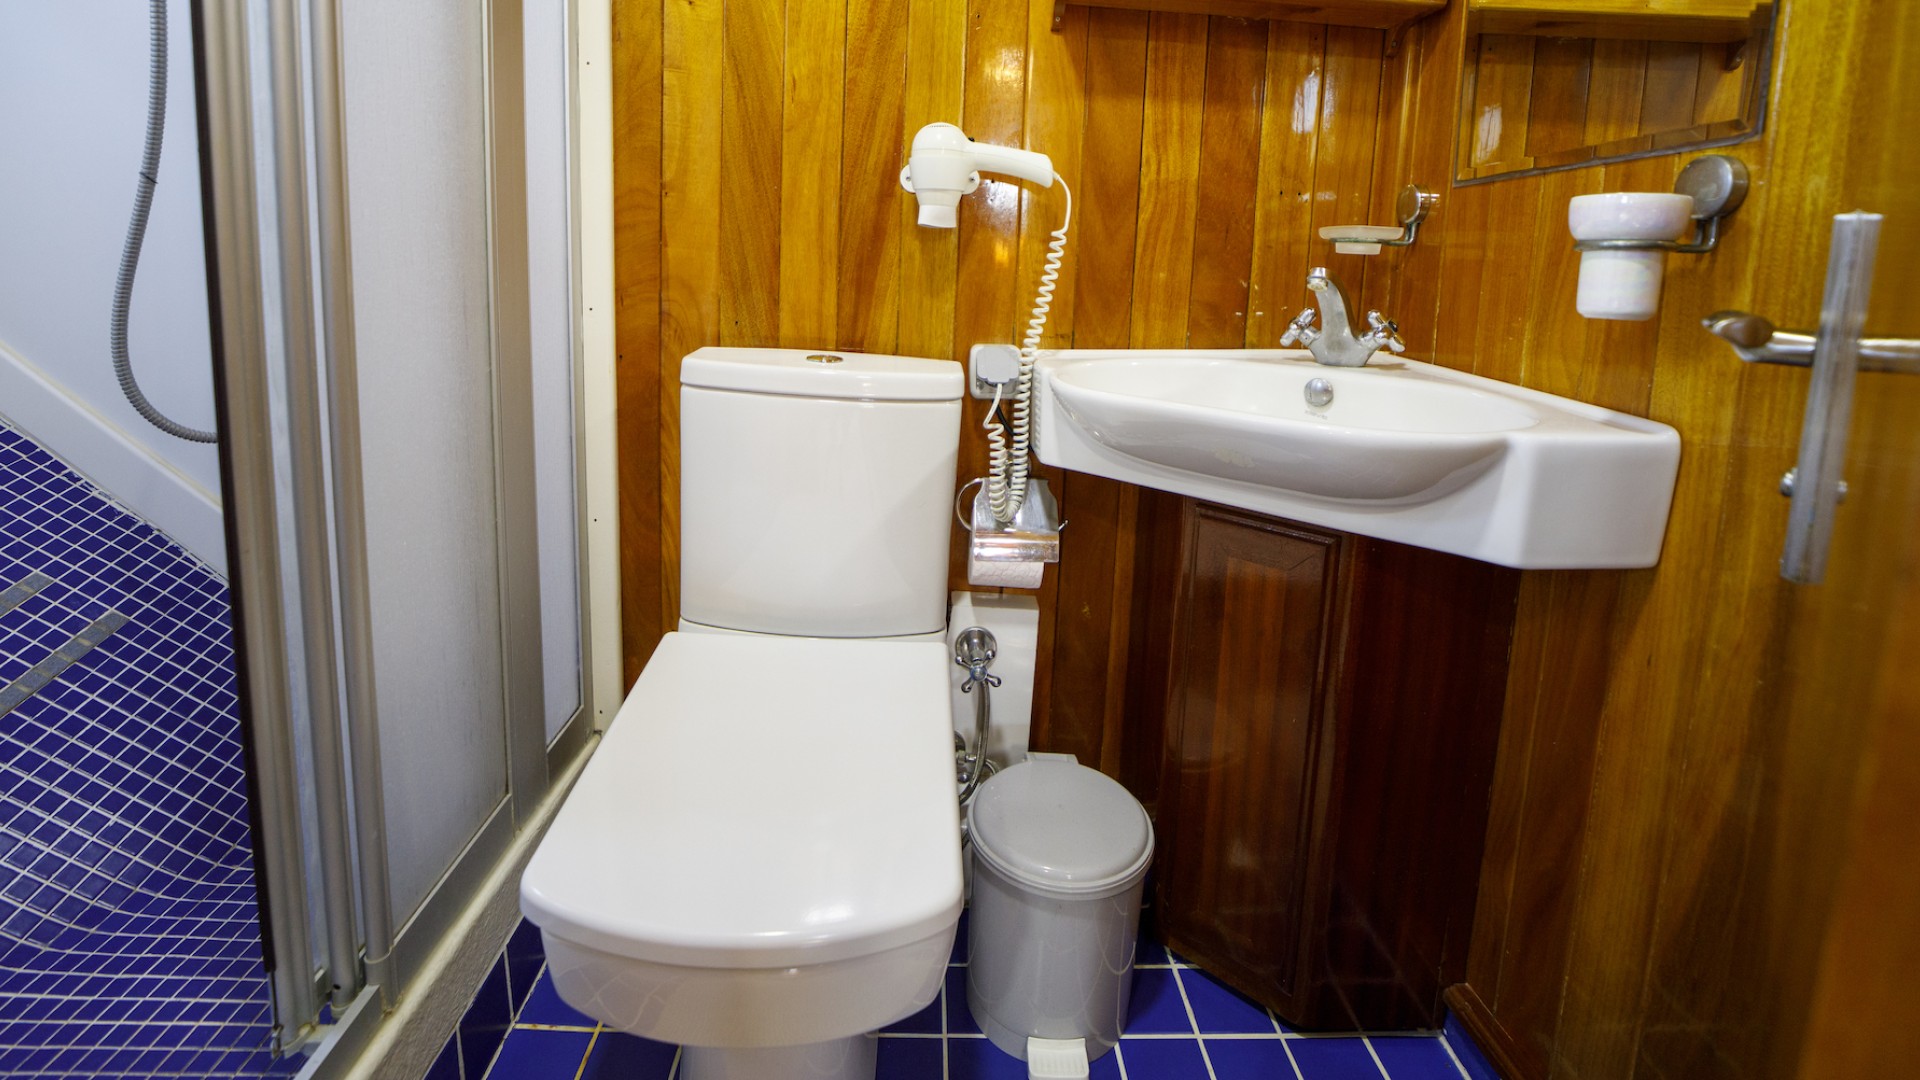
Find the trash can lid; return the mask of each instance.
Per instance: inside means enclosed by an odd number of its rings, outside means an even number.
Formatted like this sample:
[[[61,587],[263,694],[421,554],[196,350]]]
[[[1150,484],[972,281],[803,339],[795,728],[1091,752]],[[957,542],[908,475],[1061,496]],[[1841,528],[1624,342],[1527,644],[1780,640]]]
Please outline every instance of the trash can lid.
[[[1125,890],[1143,876],[1153,853],[1152,823],[1140,803],[1116,780],[1065,757],[1038,756],[999,772],[980,786],[969,804],[969,829],[975,852],[996,869],[1020,884],[1050,893],[1088,899]]]

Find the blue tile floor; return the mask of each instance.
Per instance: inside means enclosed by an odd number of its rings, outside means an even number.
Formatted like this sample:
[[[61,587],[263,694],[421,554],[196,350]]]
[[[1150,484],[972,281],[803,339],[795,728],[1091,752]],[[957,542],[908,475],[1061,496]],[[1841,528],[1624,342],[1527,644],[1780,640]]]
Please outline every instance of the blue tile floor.
[[[1159,947],[1143,942],[1137,961],[1128,1028],[1117,1050],[1093,1063],[1092,1077],[1110,1080],[1481,1080],[1489,1074],[1471,1072],[1473,1050],[1465,1045],[1466,1065],[1447,1040],[1431,1035],[1319,1036],[1292,1032],[1275,1017]],[[490,1009],[492,1020],[470,1018],[447,1044],[427,1080],[675,1080],[679,1061],[676,1047],[609,1030],[563,1003],[540,963],[538,931],[523,921],[477,999],[475,1009]],[[1025,1080],[1025,1064],[995,1048],[978,1030],[965,1003],[965,923],[940,997],[926,1009],[881,1033],[879,1080]]]
[[[0,719],[0,1076],[264,1077],[292,1075],[302,1062],[269,1054],[270,1010],[260,951],[226,585],[216,574],[162,534],[134,517],[22,434],[0,422],[0,591],[38,571],[53,583],[0,617],[0,688],[110,610],[130,620],[80,662]]]

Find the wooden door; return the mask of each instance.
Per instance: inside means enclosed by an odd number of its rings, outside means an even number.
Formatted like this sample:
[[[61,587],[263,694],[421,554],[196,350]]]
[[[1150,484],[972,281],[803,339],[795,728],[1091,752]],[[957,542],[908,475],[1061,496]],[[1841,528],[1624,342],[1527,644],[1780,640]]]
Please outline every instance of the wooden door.
[[[1833,215],[1863,209],[1886,214],[1868,334],[1919,337],[1920,147],[1909,131],[1920,104],[1920,5],[1907,0],[1785,0],[1765,136],[1727,149],[1753,167],[1755,187],[1712,256],[1673,256],[1660,319],[1650,324],[1587,324],[1571,310],[1575,259],[1563,229],[1566,198],[1582,192],[1665,188],[1685,155],[1452,189],[1452,232],[1433,230],[1462,287],[1492,289],[1508,278],[1473,225],[1503,228],[1515,203],[1538,253],[1513,333],[1503,304],[1481,305],[1479,328],[1443,304],[1438,353],[1548,389],[1643,412],[1681,430],[1682,470],[1660,566],[1646,572],[1531,575],[1525,582],[1468,978],[1449,1000],[1510,1076],[1770,1080],[1787,1077],[1904,1075],[1920,1058],[1910,1017],[1920,1010],[1920,837],[1912,751],[1920,670],[1913,643],[1920,582],[1920,376],[1860,375],[1846,481],[1825,583],[1790,585],[1777,572],[1788,512],[1777,483],[1795,458],[1809,379],[1801,369],[1743,364],[1698,325],[1714,310],[1741,307],[1798,330],[1817,325]]]
[[[1785,1076],[1890,1077],[1920,1069],[1920,989],[1920,775],[1915,745],[1920,706],[1920,376],[1868,372],[1859,377],[1845,472],[1850,494],[1839,510],[1824,582],[1793,585],[1768,572],[1781,547],[1782,500],[1767,487],[1800,433],[1808,377],[1801,371],[1727,372],[1741,396],[1733,430],[1745,433],[1746,476],[1763,488],[1728,502],[1750,525],[1725,530],[1757,568],[1737,619],[1722,619],[1711,646],[1756,657],[1749,723],[1713,748],[1741,764],[1715,791],[1702,791],[1694,834],[1669,848],[1664,928],[1644,999],[1637,1075]],[[1920,49],[1920,5],[1907,0],[1825,4],[1790,4],[1763,200],[1765,236],[1755,238],[1750,306],[1784,326],[1818,325],[1833,214],[1857,209],[1885,214],[1867,334],[1920,338],[1920,147],[1910,129],[1920,110],[1920,72],[1912,62],[1888,62]],[[1732,365],[1711,342],[1699,362]],[[1780,822],[1762,831],[1744,827],[1757,816]],[[1661,996],[1688,1006],[1678,1014],[1662,1009]],[[1764,1039],[1753,1032],[1770,1023],[1779,1033]]]
[[[1316,829],[1324,823],[1325,770],[1331,764],[1331,715],[1321,705],[1328,688],[1329,650],[1341,540],[1336,534],[1186,501],[1180,595],[1176,617],[1168,736],[1159,788],[1161,841],[1156,890],[1162,932],[1176,948],[1289,1014],[1302,1004],[1304,928],[1319,926],[1321,912],[1307,910]]]
[[[1920,850],[1920,375],[1869,373],[1859,376],[1845,472],[1850,494],[1838,511],[1833,550],[1824,584],[1796,589],[1795,603],[1782,611],[1777,631],[1785,640],[1773,718],[1798,733],[1796,749],[1815,760],[1832,757],[1835,831],[1821,840],[1837,853],[1838,879],[1823,885],[1831,900],[1818,930],[1818,963],[1799,1059],[1801,1077],[1836,1078],[1911,1075],[1920,1063]],[[1792,225],[1809,233],[1807,257],[1769,265],[1802,300],[1794,317],[1812,319],[1824,261],[1818,235],[1829,213],[1856,208],[1885,214],[1867,333],[1920,339],[1920,146],[1910,128],[1920,113],[1920,5],[1907,0],[1878,0],[1808,21],[1829,35],[1824,41],[1789,40],[1789,49],[1823,49],[1827,58],[1781,88],[1792,116],[1815,114],[1807,129],[1816,138],[1776,182],[1802,184],[1813,194]]]

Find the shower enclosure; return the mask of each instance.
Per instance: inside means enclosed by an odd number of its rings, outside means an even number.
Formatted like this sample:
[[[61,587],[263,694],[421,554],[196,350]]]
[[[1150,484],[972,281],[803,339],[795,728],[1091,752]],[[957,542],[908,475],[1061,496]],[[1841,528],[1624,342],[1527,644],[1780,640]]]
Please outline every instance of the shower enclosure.
[[[190,425],[219,430],[218,451],[173,444],[101,393],[112,264],[141,146],[107,137],[137,127],[145,102],[115,72],[145,59],[145,5],[83,0],[1,11],[0,136],[67,181],[0,180],[0,977],[0,1075],[324,1076],[344,1069],[387,1016],[436,972],[432,954],[482,897],[482,884],[537,821],[554,779],[584,748],[617,687],[618,644],[588,634],[586,468],[570,66],[572,4],[564,0],[448,5],[342,5],[339,0],[169,0],[173,65],[153,227],[132,302],[131,359],[150,395]],[[38,76],[7,65],[12,50],[39,58]]]

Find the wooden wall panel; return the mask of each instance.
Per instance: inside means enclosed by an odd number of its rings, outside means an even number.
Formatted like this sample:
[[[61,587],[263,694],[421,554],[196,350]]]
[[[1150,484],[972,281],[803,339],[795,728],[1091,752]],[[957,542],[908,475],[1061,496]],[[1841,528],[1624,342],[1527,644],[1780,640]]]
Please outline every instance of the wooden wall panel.
[[[1304,282],[1311,258],[1322,249],[1310,229],[1324,77],[1326,28],[1306,23],[1267,22],[1267,52],[1252,244],[1246,347],[1275,348],[1293,316],[1301,309],[1308,295]]]
[[[719,344],[736,345],[766,342],[778,337],[781,287],[782,123],[785,5],[778,0],[762,4],[726,5],[720,119]]]
[[[752,11],[709,0],[617,4],[616,156],[624,621],[630,676],[677,614],[677,359],[702,344],[764,339],[962,358],[971,342],[1016,340],[1059,203],[1055,194],[991,181],[966,201],[958,231],[921,229],[893,178],[919,125],[957,118],[974,137],[1049,151],[1075,189],[1075,231],[1049,344],[1089,347],[1273,344],[1303,302],[1305,268],[1325,261],[1367,305],[1398,319],[1415,356],[1650,416],[1678,427],[1685,447],[1663,561],[1651,571],[1528,574],[1523,581],[1468,979],[1455,998],[1501,1060],[1523,1077],[1781,1077],[1795,1067],[1822,950],[1854,947],[1820,928],[1836,890],[1867,719],[1903,700],[1870,678],[1836,689],[1814,664],[1842,671],[1888,592],[1854,585],[1814,593],[1780,585],[1774,567],[1786,506],[1772,490],[1792,455],[1806,375],[1744,367],[1697,327],[1704,312],[1747,306],[1786,324],[1813,325],[1827,216],[1850,206],[1865,181],[1915,173],[1913,142],[1882,131],[1913,81],[1879,83],[1858,57],[1917,47],[1914,10],[1896,0],[1787,1],[1781,78],[1767,137],[1739,147],[1758,183],[1714,256],[1673,258],[1661,316],[1648,324],[1591,324],[1571,313],[1577,259],[1565,231],[1565,199],[1588,190],[1666,190],[1685,155],[1453,188],[1455,161],[1520,154],[1535,101],[1536,39],[1508,39],[1507,85],[1477,92],[1517,103],[1503,121],[1453,141],[1467,31],[1461,6],[1412,26],[1390,58],[1380,31],[1070,7],[1065,34],[1053,34],[1047,0],[882,0],[862,5],[793,0]],[[1135,744],[1152,737],[1166,696],[1168,516],[1179,500],[1089,476],[1054,474],[1071,528],[1041,596],[1045,647],[1035,740],[1097,762],[1154,802],[1158,784]],[[1725,85],[1703,78],[1702,50],[1600,41],[1585,58],[1586,108],[1558,119],[1588,136],[1629,133],[1717,102]],[[1408,180],[1443,196],[1416,247],[1335,259],[1311,231],[1321,224],[1382,220]],[[1886,375],[1863,400],[1863,423],[1889,446],[1910,447],[1912,392]],[[1856,494],[1838,540],[1849,557],[1883,567],[1899,544],[1866,545],[1862,524],[1913,521]],[[803,99],[837,104],[841,126],[791,109],[795,63],[813,73]],[[825,124],[821,158],[787,135],[793,122]],[[983,468],[983,441],[963,435],[963,477]],[[779,116],[778,157],[745,141]],[[1905,191],[1882,183],[1876,199],[1920,218]],[[1884,102],[1859,123],[1834,111],[1848,100]],[[727,174],[735,160],[772,178],[760,186]],[[1920,251],[1911,223],[1883,251]]]
[[[1740,44],[1487,33],[1468,37],[1470,118],[1459,121],[1460,177],[1493,177],[1545,166],[1564,166],[1661,147],[1699,143],[1708,128],[1717,139],[1747,132],[1757,111],[1747,109],[1758,82],[1757,64],[1747,64]]]
[[[613,83],[626,91],[622,106],[614,111],[614,198],[616,396],[623,669],[631,674],[642,666],[664,630],[661,579],[661,475],[658,466],[661,382],[658,375],[661,344],[661,198],[662,104],[659,93],[662,77],[662,24],[650,9],[616,5],[613,20]]]
[[[837,196],[841,218],[837,300],[839,346],[874,353],[893,353],[897,346],[901,292],[899,268],[905,223],[896,200],[871,197],[896,183],[904,137],[903,122],[910,0],[874,0],[847,9],[846,64],[851,71],[872,71],[874,78],[848,80],[845,92],[843,151],[840,191]]]
[[[896,178],[914,131],[932,120],[958,121],[973,138],[1046,151],[1073,189],[1075,221],[1045,343],[1048,347],[1225,347],[1272,342],[1305,299],[1304,272],[1324,251],[1311,226],[1365,216],[1372,191],[1385,35],[1377,30],[1071,7],[1058,33],[1047,0],[794,0],[749,4],[620,2],[619,25],[658,36],[659,73],[637,66],[616,85],[616,113],[626,131],[652,115],[659,130],[650,144],[622,147],[620,288],[636,313],[623,324],[623,412],[624,623],[630,679],[677,616],[677,363],[701,344],[774,344],[964,358],[971,343],[1016,341],[1024,331],[1049,237],[1065,207],[1061,192],[990,178],[963,203],[958,230],[922,229]],[[1035,741],[1120,772],[1134,626],[1141,492],[1125,484],[1045,469],[1070,522],[1063,560],[1040,589],[1043,655],[1034,718]],[[985,471],[984,403],[966,403],[960,478]],[[652,234],[625,210],[657,199]],[[963,587],[962,548],[955,543],[953,584]],[[653,322],[638,315],[652,291]]]
[[[780,232],[780,311],[778,345],[791,348],[829,348],[837,346],[842,151],[848,6],[843,0],[787,0],[780,198],[777,221]]]
[[[1800,326],[1817,323],[1821,256],[1832,214],[1867,201],[1920,227],[1920,200],[1888,184],[1866,199],[1865,179],[1911,171],[1914,150],[1877,108],[1871,122],[1841,120],[1833,103],[1874,98],[1856,58],[1920,32],[1914,9],[1886,1],[1839,7],[1794,0],[1784,14],[1784,60],[1767,137],[1731,149],[1755,170],[1756,191],[1712,257],[1671,259],[1661,315],[1646,324],[1587,323],[1572,312],[1577,259],[1565,231],[1565,200],[1588,190],[1667,190],[1686,154],[1451,189],[1421,240],[1438,246],[1445,273],[1403,284],[1413,264],[1401,253],[1375,264],[1393,275],[1390,290],[1431,290],[1440,297],[1434,355],[1444,363],[1663,420],[1681,431],[1684,454],[1661,565],[1645,572],[1528,574],[1522,594],[1468,980],[1453,999],[1504,1068],[1517,1077],[1792,1077],[1842,858],[1838,845],[1878,685],[1913,675],[1873,668],[1875,622],[1900,609],[1887,590],[1916,572],[1910,529],[1920,472],[1908,450],[1849,463],[1849,472],[1883,469],[1882,511],[1843,511],[1857,560],[1817,590],[1783,584],[1776,570],[1787,505],[1773,489],[1793,457],[1807,382],[1804,372],[1744,366],[1698,328],[1703,313],[1739,306]],[[1665,110],[1685,124],[1704,100],[1701,47],[1596,47],[1589,82],[1608,89],[1590,100],[1584,123],[1617,129]],[[1864,423],[1914,432],[1915,401],[1880,390]],[[1413,122],[1424,131],[1446,123],[1452,107],[1435,96],[1420,101]],[[1885,332],[1916,330],[1908,311],[1878,305]],[[1416,45],[1441,41],[1453,14],[1422,26]]]
[[[659,187],[662,219],[660,262],[659,422],[657,447],[661,605],[656,625],[661,633],[673,626],[678,614],[678,371],[681,358],[703,344],[718,343],[721,217],[720,174],[723,89],[724,25],[722,0],[682,0],[663,5],[663,73],[660,89],[663,124]],[[638,88],[639,100],[632,100],[623,85],[615,84],[616,118],[626,108],[653,108],[645,87]],[[637,652],[649,655],[655,641],[640,640]]]

